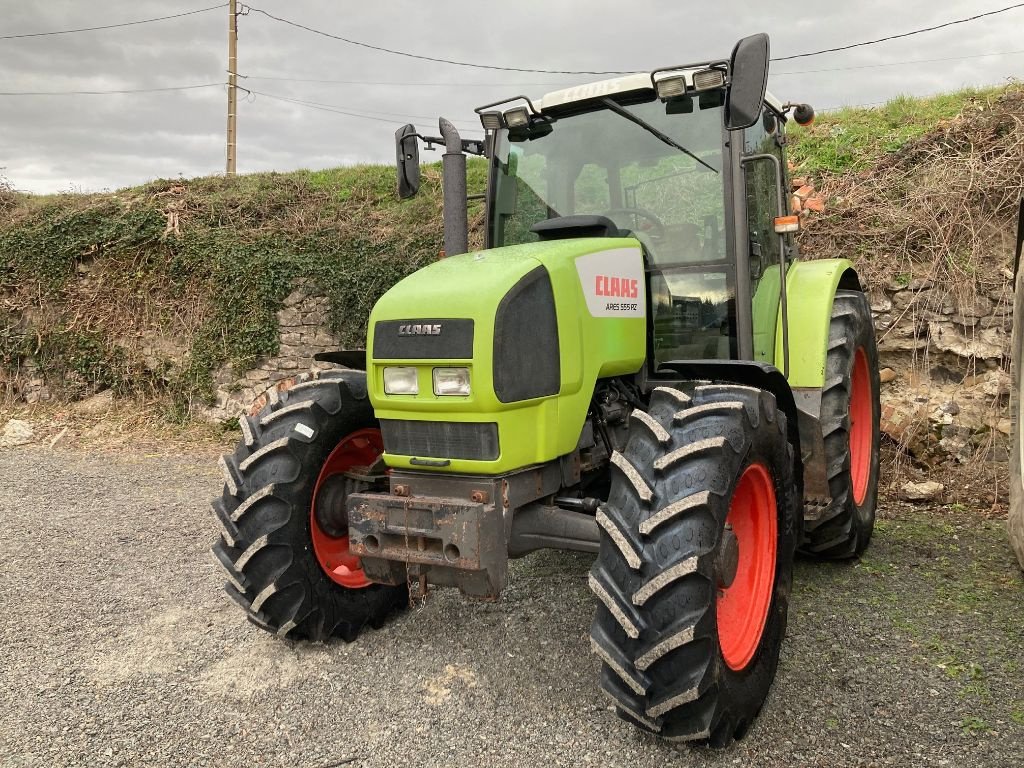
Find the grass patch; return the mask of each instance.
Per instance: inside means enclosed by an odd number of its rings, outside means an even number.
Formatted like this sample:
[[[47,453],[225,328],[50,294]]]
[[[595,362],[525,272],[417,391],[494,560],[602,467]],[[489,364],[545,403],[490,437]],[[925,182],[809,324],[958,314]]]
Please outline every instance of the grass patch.
[[[977,109],[990,102],[1006,89],[1001,87],[969,88],[925,98],[900,96],[878,107],[846,107],[818,115],[812,125],[805,128],[791,123],[787,130],[791,138],[790,155],[802,172],[819,177],[824,174],[836,175],[852,171],[864,171],[873,168],[884,155],[896,152],[908,144],[958,116],[966,110]]]

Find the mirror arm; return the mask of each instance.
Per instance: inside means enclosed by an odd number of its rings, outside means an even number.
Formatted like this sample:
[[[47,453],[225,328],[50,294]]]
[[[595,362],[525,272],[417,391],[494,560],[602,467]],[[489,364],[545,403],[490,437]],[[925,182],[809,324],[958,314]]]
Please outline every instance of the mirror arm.
[[[485,155],[485,141],[477,139],[461,139],[461,151],[470,154],[481,156]],[[432,151],[436,151],[438,145],[446,145],[446,140],[441,137],[426,136],[418,133],[415,136],[425,144],[424,150]]]
[[[425,136],[418,133],[414,135],[425,144],[425,149],[431,151],[436,151],[436,145],[445,145],[445,139],[438,137]]]

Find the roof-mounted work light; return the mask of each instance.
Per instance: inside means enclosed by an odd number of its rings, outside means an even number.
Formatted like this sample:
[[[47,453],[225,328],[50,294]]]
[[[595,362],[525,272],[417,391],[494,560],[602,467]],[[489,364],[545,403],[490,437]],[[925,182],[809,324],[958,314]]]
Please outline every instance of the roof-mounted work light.
[[[480,117],[481,123],[485,131],[495,131],[503,127],[503,117],[501,111],[496,110],[480,113]]]
[[[725,72],[720,69],[708,69],[696,73],[692,76],[693,86],[695,90],[700,91],[724,87],[725,83]]]
[[[686,91],[686,81],[683,75],[656,80],[655,87],[657,95],[660,99],[665,100],[684,95]]]
[[[507,110],[504,114],[504,118],[505,122],[509,128],[518,128],[528,126],[530,119],[530,114],[527,106],[522,106]]]

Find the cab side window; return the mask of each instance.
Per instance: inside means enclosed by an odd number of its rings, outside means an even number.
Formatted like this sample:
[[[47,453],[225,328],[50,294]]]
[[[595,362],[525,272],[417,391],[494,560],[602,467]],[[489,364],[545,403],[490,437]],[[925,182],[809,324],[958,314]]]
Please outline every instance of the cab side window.
[[[782,171],[781,185],[786,189],[784,153],[779,139],[782,128],[777,114],[765,105],[760,121],[744,132],[744,156],[751,159],[743,164],[748,241],[749,269],[752,297],[752,323],[754,360],[776,364],[775,343],[779,312],[782,280],[780,236],[774,231],[774,217],[786,215],[787,211],[779,210],[780,180],[776,170],[776,163],[767,158],[753,159],[757,155],[775,156]]]
[[[757,284],[766,270],[780,262],[780,249],[779,238],[774,229],[774,217],[785,215],[786,211],[778,211],[778,196],[775,170],[772,163],[765,161],[745,163],[744,170],[752,290],[756,290]],[[772,110],[766,106],[759,121],[744,133],[744,156],[771,154],[777,156],[784,172],[785,166],[782,149],[777,140],[779,127],[777,118]]]

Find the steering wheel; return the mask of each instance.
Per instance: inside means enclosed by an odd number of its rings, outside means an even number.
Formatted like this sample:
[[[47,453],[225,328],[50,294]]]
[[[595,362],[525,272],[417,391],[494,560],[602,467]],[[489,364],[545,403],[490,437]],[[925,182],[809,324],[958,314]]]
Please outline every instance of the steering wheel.
[[[659,240],[665,236],[665,224],[659,217],[649,210],[637,207],[622,207],[606,210],[603,215],[614,220],[614,214],[625,214],[638,216],[650,222],[653,226],[645,231],[652,237]]]

